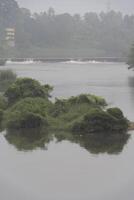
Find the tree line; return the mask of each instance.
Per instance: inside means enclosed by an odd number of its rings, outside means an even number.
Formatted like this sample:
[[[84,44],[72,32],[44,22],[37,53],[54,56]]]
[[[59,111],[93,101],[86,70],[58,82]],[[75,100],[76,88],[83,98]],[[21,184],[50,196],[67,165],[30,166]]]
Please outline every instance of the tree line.
[[[51,8],[47,11],[39,13],[31,13],[29,9],[24,8],[20,8],[15,0],[0,0],[0,57],[41,57],[54,57],[63,58],[70,57],[68,58],[101,57],[127,57],[129,49],[134,40],[134,15],[124,15],[120,12],[111,11],[98,13],[92,12],[85,13],[83,17],[79,14],[71,15],[69,13],[57,14],[53,8]],[[11,48],[6,45],[5,38],[5,28],[15,28],[15,48]]]

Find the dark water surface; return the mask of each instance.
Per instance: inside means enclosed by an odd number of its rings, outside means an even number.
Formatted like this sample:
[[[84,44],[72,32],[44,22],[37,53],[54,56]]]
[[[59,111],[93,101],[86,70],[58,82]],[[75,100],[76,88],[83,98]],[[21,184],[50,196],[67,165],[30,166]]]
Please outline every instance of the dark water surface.
[[[86,200],[132,200],[134,195],[134,172],[133,168],[134,164],[134,137],[132,132],[131,134],[131,138],[127,139],[116,140],[116,142],[110,139],[104,142],[100,143],[93,138],[91,138],[89,143],[85,138],[80,138],[74,141],[62,140],[58,143],[56,139],[52,140],[48,135],[44,138],[40,137],[32,140],[32,141],[25,137],[20,138],[19,134],[10,134],[10,137],[7,133],[3,132],[0,137],[0,200]],[[66,97],[83,93],[90,93],[103,96],[105,97],[111,106],[119,106],[130,120],[134,121],[134,72],[128,72],[126,65],[121,63],[56,63],[34,64],[9,64],[4,68],[12,68],[19,76],[36,78],[43,83],[48,83],[54,86],[53,96],[60,97]]]

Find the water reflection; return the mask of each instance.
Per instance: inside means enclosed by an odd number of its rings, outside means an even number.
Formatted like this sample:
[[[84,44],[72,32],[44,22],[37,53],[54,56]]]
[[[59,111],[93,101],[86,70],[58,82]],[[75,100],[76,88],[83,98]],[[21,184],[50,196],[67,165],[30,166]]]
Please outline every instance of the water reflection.
[[[122,152],[124,147],[127,143],[129,138],[129,135],[127,134],[122,135],[120,134],[116,134],[118,135],[108,136],[104,135],[96,136],[91,135],[89,136],[80,137],[76,138],[76,140],[80,145],[80,146],[84,148],[88,151],[93,154],[105,153],[112,154],[118,154]]]
[[[110,134],[112,135],[106,134],[88,135],[84,136],[78,135],[77,136],[72,134],[73,133],[65,132],[51,133],[45,130],[41,129],[30,129],[28,130],[24,129],[26,130],[21,130],[17,131],[9,130],[6,133],[5,137],[9,144],[13,145],[20,151],[30,151],[35,150],[39,148],[45,150],[47,150],[48,144],[53,140],[56,138],[57,143],[67,140],[73,143],[79,144],[80,146],[88,151],[93,154],[107,153],[108,154],[118,154],[122,152],[124,147],[127,143],[130,136],[129,134]]]
[[[128,77],[128,82],[130,94],[130,101],[133,109],[134,105],[134,75],[132,74],[132,75]],[[133,74],[134,73],[133,70],[132,72]],[[132,113],[132,108],[131,111]],[[134,118],[134,117],[133,116],[133,118]]]
[[[52,139],[52,135],[49,134],[47,130],[39,129],[23,129],[21,130],[7,130],[5,137],[9,144],[13,145],[18,149],[16,150],[23,151],[31,151],[39,148],[42,149],[47,150],[47,146],[48,144]]]
[[[128,79],[129,86],[130,88],[134,88],[134,76],[129,76]],[[133,73],[134,73],[134,72],[133,71]]]

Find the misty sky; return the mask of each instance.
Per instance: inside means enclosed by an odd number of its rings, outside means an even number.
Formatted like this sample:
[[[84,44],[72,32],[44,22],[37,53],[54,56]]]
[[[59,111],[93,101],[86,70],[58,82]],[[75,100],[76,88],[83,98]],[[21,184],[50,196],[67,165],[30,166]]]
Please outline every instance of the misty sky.
[[[31,9],[32,11],[36,11],[38,12],[46,10],[48,10],[49,7],[53,7],[56,11],[58,13],[66,12],[73,13],[80,13],[82,14],[88,11],[99,11],[103,10],[106,11],[107,9],[108,0],[17,0],[21,7],[25,7]],[[134,13],[134,0],[109,0],[109,1],[111,5],[110,8],[116,10],[121,11],[125,13]]]

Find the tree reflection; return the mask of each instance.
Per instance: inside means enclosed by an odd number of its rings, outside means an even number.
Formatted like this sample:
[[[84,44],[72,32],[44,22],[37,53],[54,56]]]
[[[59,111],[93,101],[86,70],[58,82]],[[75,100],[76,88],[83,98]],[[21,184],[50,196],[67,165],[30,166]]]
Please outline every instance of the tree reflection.
[[[86,135],[75,135],[70,132],[59,132],[51,133],[43,129],[24,129],[22,130],[17,130],[19,131],[12,130],[8,130],[6,133],[5,137],[9,143],[13,145],[20,151],[30,151],[38,149],[38,148],[47,150],[47,146],[51,140],[52,141],[55,137],[57,141],[57,142],[61,142],[65,140],[67,140],[73,143],[79,144],[80,146],[88,151],[93,154],[107,153],[108,154],[118,154],[122,152],[124,147],[127,143],[130,136],[129,134],[121,134],[115,133],[117,134],[112,134],[100,133],[96,135],[92,134]]]
[[[64,137],[63,138],[63,134],[57,134],[56,137],[59,142],[63,140],[68,140],[75,143],[79,144],[80,146],[88,151],[93,154],[107,153],[108,154],[118,154],[122,152],[124,147],[127,143],[130,136],[129,134],[117,134],[119,133],[113,134],[109,134],[103,133],[95,135],[94,134],[90,134],[85,136],[86,135],[74,135],[74,136],[68,133],[64,133]],[[66,138],[65,136],[66,134]]]
[[[122,152],[124,147],[127,142],[129,138],[129,135],[127,134],[122,134],[124,135],[119,134],[115,135],[108,135],[108,136],[101,134],[103,135],[97,136],[92,135],[86,136],[80,136],[76,138],[76,142],[80,144],[80,146],[84,148],[88,151],[93,154],[105,153],[112,154],[118,154]]]
[[[52,139],[52,135],[49,134],[47,130],[39,129],[21,129],[19,130],[7,130],[5,137],[8,142],[13,145],[18,149],[16,150],[23,151],[28,151],[38,149],[38,148],[47,150],[47,146],[48,144]]]

